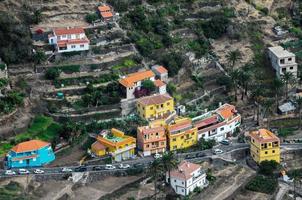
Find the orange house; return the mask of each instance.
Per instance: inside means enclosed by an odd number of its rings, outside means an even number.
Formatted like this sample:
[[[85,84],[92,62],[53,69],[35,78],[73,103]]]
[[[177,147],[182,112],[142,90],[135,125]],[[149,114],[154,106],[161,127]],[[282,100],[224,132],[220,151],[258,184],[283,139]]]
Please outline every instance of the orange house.
[[[150,126],[144,126],[142,127],[138,127],[137,132],[137,143],[139,150],[143,151],[143,155],[146,156],[157,153],[161,153],[165,152],[166,148],[166,139],[165,128],[161,126],[154,127]]]
[[[107,5],[102,5],[98,7],[98,10],[101,16],[104,20],[104,21],[108,21],[112,20],[113,16],[113,14],[111,8]]]

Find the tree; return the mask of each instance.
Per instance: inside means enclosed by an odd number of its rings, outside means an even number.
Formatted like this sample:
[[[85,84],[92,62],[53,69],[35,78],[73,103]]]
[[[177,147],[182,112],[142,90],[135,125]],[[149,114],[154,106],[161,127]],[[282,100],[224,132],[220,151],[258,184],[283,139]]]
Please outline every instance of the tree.
[[[269,130],[270,126],[270,118],[273,112],[273,107],[274,103],[273,105],[273,100],[268,98],[267,100],[266,98],[263,104],[265,109],[265,111],[267,118],[267,127]]]
[[[228,52],[228,54],[226,56],[228,62],[231,68],[232,69],[233,69],[237,61],[241,59],[241,54],[239,50],[236,50]]]
[[[264,93],[263,89],[261,85],[256,84],[256,85],[253,86],[252,94],[251,96],[257,106],[256,109],[257,107],[257,123],[260,124],[260,116],[261,108],[261,104],[263,100]]]
[[[279,105],[279,98],[282,93],[282,90],[284,85],[283,81],[279,80],[281,79],[275,78],[272,83],[271,89],[275,96],[275,100],[276,110],[277,112]]]
[[[290,72],[285,72],[282,76],[281,74],[281,78],[285,85],[286,90],[285,93],[286,100],[288,99],[289,85],[291,85],[295,83],[295,79],[293,74]]]
[[[158,159],[154,160],[151,164],[150,169],[150,173],[153,178],[154,178],[154,183],[155,195],[154,193],[155,200],[157,200],[157,183],[159,175],[162,173],[162,166],[159,160]]]
[[[39,24],[42,20],[42,14],[41,10],[35,10],[33,16],[33,21],[35,24]]]
[[[236,102],[237,100],[237,88],[240,74],[238,69],[234,70],[232,70],[230,74],[230,75],[232,82],[233,88],[235,95],[234,99],[235,99]]]
[[[266,161],[262,161],[259,166],[259,173],[267,176],[272,176],[274,171],[276,170],[279,165],[275,160],[264,160]]]
[[[99,18],[97,14],[95,13],[89,13],[91,14],[87,14],[85,17],[85,20],[89,23],[93,23],[95,21]]]
[[[60,71],[56,68],[51,68],[47,69],[47,70],[45,74],[45,78],[49,80],[53,80],[57,79],[60,75]]]
[[[301,126],[302,114],[302,97],[298,97],[296,100],[297,106],[298,106],[299,120],[299,130],[301,130]]]
[[[242,70],[239,70],[238,74],[238,78],[239,82],[242,87],[241,94],[241,100],[243,100],[244,96],[244,94],[247,95],[248,84],[249,84],[251,78],[251,74],[250,71],[249,71],[245,69],[240,69]]]
[[[150,92],[154,91],[155,90],[155,86],[153,81],[149,80],[144,80],[142,83],[142,87],[146,89]]]
[[[172,170],[177,167],[177,161],[173,152],[170,151],[165,153],[164,154],[161,160],[163,165],[163,167],[166,173],[167,171],[169,176],[169,182],[171,186],[171,180],[170,176],[171,170]]]
[[[40,50],[36,51],[37,52],[33,55],[33,59],[36,64],[41,64],[41,63],[46,61],[47,60],[47,56],[46,55],[43,51]]]
[[[202,150],[211,149],[214,145],[215,147],[216,141],[214,139],[208,140],[204,140],[206,139],[202,138],[198,141],[198,145],[201,151]]]

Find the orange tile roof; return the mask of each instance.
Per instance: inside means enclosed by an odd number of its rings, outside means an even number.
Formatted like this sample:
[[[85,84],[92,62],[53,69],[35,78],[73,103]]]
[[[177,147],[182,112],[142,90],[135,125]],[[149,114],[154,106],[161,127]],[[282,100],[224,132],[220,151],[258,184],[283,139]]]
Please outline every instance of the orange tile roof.
[[[154,83],[154,85],[157,87],[161,87],[167,84],[164,83],[164,82],[158,79],[159,80],[155,80]]]
[[[159,132],[163,132],[165,131],[164,127],[160,126],[154,127],[146,126],[142,126],[144,127],[138,127],[138,131],[143,134],[149,134]]]
[[[144,80],[155,76],[155,74],[150,70],[146,70],[148,71],[142,71],[130,74],[125,78],[119,80],[119,83],[126,87],[130,87],[134,86],[134,82],[135,84],[136,82]]]
[[[188,119],[180,121],[179,121],[174,124],[169,125],[169,130],[170,132],[181,131],[184,129],[190,128],[194,128],[192,126],[192,121]]]
[[[144,105],[144,106],[157,104],[161,104],[166,102],[167,101],[172,99],[172,97],[167,94],[159,94],[151,96],[143,97],[137,100],[137,103],[140,104]]]
[[[224,119],[229,119],[233,117],[236,112],[235,106],[228,104],[224,104],[224,105],[220,107],[217,109],[217,113],[221,115]]]
[[[105,146],[98,141],[95,141],[92,145],[91,147],[96,150],[104,150],[107,148]]]
[[[104,18],[109,18],[113,17],[113,13],[111,12],[101,12],[101,16]]]
[[[276,142],[276,141],[280,142],[279,138],[274,134],[273,133],[266,129],[259,129],[258,131],[254,131],[250,132],[250,136],[256,140],[261,143],[264,142]]]
[[[172,177],[184,180],[186,180],[190,179],[193,175],[192,173],[201,168],[200,165],[189,162],[185,160],[178,165],[177,169],[175,169],[170,172],[171,176]]]
[[[168,71],[165,67],[161,66],[157,66],[159,67],[155,67],[156,71],[157,71],[161,74],[166,73],[168,73]]]
[[[85,32],[83,28],[57,28],[59,29],[54,29],[55,36],[56,34],[57,36],[60,35],[72,34],[76,34],[85,33]]]
[[[13,151],[17,153],[33,151],[40,149],[46,146],[50,145],[50,143],[39,140],[32,140],[24,142],[18,144],[11,149]]]
[[[65,40],[61,40],[57,42],[58,46],[60,47],[64,47],[68,44],[82,44],[89,43],[89,41],[86,37],[86,39],[79,39]]]
[[[111,8],[107,5],[103,5],[98,7],[99,12],[106,12],[111,11]]]

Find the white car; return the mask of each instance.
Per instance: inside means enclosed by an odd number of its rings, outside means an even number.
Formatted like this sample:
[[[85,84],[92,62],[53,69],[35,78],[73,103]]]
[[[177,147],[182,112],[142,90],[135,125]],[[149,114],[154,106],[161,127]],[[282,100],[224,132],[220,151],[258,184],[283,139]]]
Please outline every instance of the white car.
[[[130,168],[130,165],[128,164],[120,164],[119,167],[121,169],[126,169]]]
[[[6,170],[5,173],[5,175],[15,175],[17,173],[14,171],[10,170]]]
[[[155,159],[159,159],[163,157],[161,156],[163,155],[156,153],[154,156]]]
[[[112,165],[108,164],[105,166],[106,171],[107,170],[111,170],[116,169],[116,167]]]
[[[18,172],[20,174],[29,174],[30,172],[26,169],[19,169]]]
[[[213,152],[213,154],[217,155],[218,154],[222,154],[223,152],[223,150],[219,149],[214,149]]]
[[[69,168],[64,167],[62,170],[62,172],[72,172],[73,170]]]
[[[39,169],[35,169],[34,172],[36,174],[43,174],[45,172],[43,170]]]

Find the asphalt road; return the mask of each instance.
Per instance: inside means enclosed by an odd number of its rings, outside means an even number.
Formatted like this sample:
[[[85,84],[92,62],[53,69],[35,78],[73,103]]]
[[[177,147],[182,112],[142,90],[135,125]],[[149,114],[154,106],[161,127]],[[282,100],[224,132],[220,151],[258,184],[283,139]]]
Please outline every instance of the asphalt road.
[[[214,158],[223,157],[223,155],[240,150],[249,149],[249,144],[243,143],[235,143],[228,145],[218,145],[211,149],[201,151],[197,151],[185,153],[181,153],[177,154],[177,158],[181,159],[185,159],[193,161],[199,160],[200,161],[205,160],[210,158]],[[145,168],[149,166],[152,162],[154,158],[150,156],[147,157],[139,158],[132,160],[125,161],[118,163],[112,164],[116,169],[106,169],[106,165],[84,165],[85,169],[86,170],[80,171],[79,166],[73,166],[65,167],[72,170],[73,172],[96,171],[102,172],[109,171],[113,172],[116,171],[123,171],[128,169],[122,169],[118,166],[121,164],[127,164],[131,167],[129,169],[141,168],[141,167]],[[64,172],[62,171],[63,167],[57,167],[47,168],[43,167],[38,169],[43,169],[44,173],[50,175],[52,174],[67,174],[72,172]],[[302,149],[302,144],[281,144],[281,148],[285,150],[291,150]],[[18,174],[18,169],[12,169],[17,175],[5,175],[6,170],[0,170],[0,178],[3,177],[24,176],[27,174]],[[220,149],[224,152],[216,156],[213,154],[213,149]],[[34,174],[34,170],[37,168],[27,168],[30,174]]]

